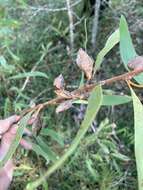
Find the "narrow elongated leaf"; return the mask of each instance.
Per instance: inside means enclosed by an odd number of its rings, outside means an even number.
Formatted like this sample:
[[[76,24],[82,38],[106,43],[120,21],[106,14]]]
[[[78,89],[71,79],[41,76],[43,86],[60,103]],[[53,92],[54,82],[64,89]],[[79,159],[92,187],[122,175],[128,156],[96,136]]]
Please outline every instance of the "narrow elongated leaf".
[[[84,79],[85,81],[84,76],[84,72],[82,72],[81,75],[80,84],[79,82],[79,87],[82,87],[84,84]]]
[[[0,56],[0,63],[1,69],[0,70],[3,70],[3,72],[11,72],[16,68],[12,65],[7,64],[7,63],[6,59],[2,56]]]
[[[2,56],[0,56],[0,63],[2,67],[3,65],[4,69],[7,65],[7,62],[5,58]]]
[[[51,129],[47,128],[42,128],[41,132],[39,133],[44,136],[49,136],[54,140],[59,143],[62,147],[64,146],[64,142],[61,136],[55,131]]]
[[[33,72],[21,73],[19,74],[11,77],[8,79],[19,79],[27,77],[41,77],[48,78],[48,77],[45,73],[37,71]]]
[[[8,52],[15,61],[20,61],[20,58],[12,52],[9,48],[8,46],[7,49]]]
[[[37,141],[39,146],[41,147],[42,151],[44,151],[46,155],[47,158],[48,156],[48,159],[52,161],[53,162],[54,162],[58,159],[58,155],[55,155],[57,154],[53,151],[51,150],[53,149],[49,148],[48,144],[47,146],[48,142],[47,144],[46,141],[40,137],[37,137],[36,140]]]
[[[95,66],[94,70],[98,70],[100,67],[101,63],[102,63],[104,58],[109,51],[117,44],[119,43],[120,37],[119,33],[119,29],[118,29],[113,33],[111,34],[107,40],[105,45],[103,49],[99,52],[96,59]]]
[[[86,160],[86,165],[88,170],[90,174],[93,178],[95,182],[98,182],[100,178],[98,173],[97,170],[95,170],[92,166],[93,164],[91,160],[89,159]]]
[[[11,159],[17,148],[19,144],[23,134],[23,132],[30,118],[31,114],[31,112],[26,115],[26,116],[22,118],[19,124],[19,126],[17,130],[15,138],[12,143],[9,149],[9,150],[5,156],[0,162],[0,168],[4,166],[7,161]]]
[[[44,158],[46,158],[44,159],[48,162],[50,160],[48,154],[42,150],[42,149],[38,144],[32,143],[32,149],[37,153],[35,154],[40,155]]]
[[[129,70],[127,66],[130,61],[134,59],[134,58],[138,56],[134,48],[130,34],[128,28],[127,22],[124,16],[121,16],[120,23],[120,54],[123,62],[126,69]],[[137,82],[141,84],[142,82],[143,84],[143,73],[139,74],[138,76],[134,77]]]
[[[125,96],[117,95],[103,95],[103,98],[102,105],[107,106],[113,106],[127,103],[133,100],[132,99],[130,96],[124,95]],[[88,104],[88,101],[84,100],[77,100],[72,103],[81,104]]]
[[[101,106],[102,102],[102,90],[100,86],[96,86],[98,87],[94,88],[89,98],[89,102],[84,119],[78,132],[76,136],[71,145],[64,155],[57,161],[56,160],[55,164],[50,167],[45,174],[36,181],[32,183],[28,184],[27,189],[28,189],[32,190],[37,188],[46,178],[54,172],[60,167],[61,167],[66,160],[71,156],[79,144],[81,140],[84,136],[88,129],[91,125]]]
[[[120,160],[125,161],[129,161],[131,159],[125,155],[122,154],[118,152],[113,152],[115,153],[111,153],[112,156]]]
[[[120,52],[122,60],[126,68],[127,69],[128,69],[127,66],[128,62],[137,56],[137,54],[134,48],[130,34],[128,28],[127,22],[124,16],[121,16],[120,23]]]
[[[143,106],[139,99],[136,95],[134,91],[130,88],[133,100],[134,114],[134,122],[135,138],[134,136],[135,142],[135,154],[137,170],[138,178],[138,188],[139,190],[143,190]]]
[[[102,105],[107,106],[111,106],[123,104],[127,103],[133,100],[132,99],[130,96],[123,95],[125,96],[117,95],[105,95],[104,94],[103,99]]]

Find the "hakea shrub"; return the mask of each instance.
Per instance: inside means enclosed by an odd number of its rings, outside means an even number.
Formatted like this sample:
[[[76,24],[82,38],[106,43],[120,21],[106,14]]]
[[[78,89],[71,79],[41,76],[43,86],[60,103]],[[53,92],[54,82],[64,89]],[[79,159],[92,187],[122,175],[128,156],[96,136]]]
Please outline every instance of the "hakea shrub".
[[[87,107],[84,119],[83,120],[75,138],[70,146],[60,158],[58,157],[51,167],[49,167],[45,174],[38,179],[34,182],[27,185],[27,189],[35,189],[48,177],[54,172],[72,155],[84,136],[94,120],[101,106],[117,105],[127,103],[133,101],[134,112],[135,132],[135,153],[137,169],[138,177],[138,182],[139,190],[143,189],[142,183],[143,179],[143,151],[142,147],[143,141],[143,127],[142,123],[143,107],[139,99],[132,88],[133,86],[137,87],[141,87],[143,82],[143,57],[137,55],[132,43],[127,24],[126,19],[122,16],[120,20],[120,24],[119,28],[109,37],[106,43],[104,48],[98,53],[95,63],[95,65],[93,60],[83,49],[79,49],[77,55],[76,64],[81,70],[87,80],[83,85],[72,91],[68,91],[66,88],[66,84],[64,78],[61,73],[55,80],[53,84],[55,88],[56,97],[48,101],[22,111],[21,115],[21,119],[19,123],[19,127],[17,132],[16,137],[11,146],[10,150],[3,160],[0,163],[1,167],[12,157],[22,137],[24,129],[27,125],[28,121],[31,116],[37,118],[33,125],[33,129],[37,128],[40,129],[39,125],[40,115],[42,110],[50,105],[56,105],[56,114],[67,110],[72,107],[72,105],[76,103],[81,104],[87,104]],[[120,52],[123,64],[127,72],[123,74],[115,76],[111,78],[98,81],[99,82],[94,82],[93,78],[96,77],[96,71],[100,69],[100,66],[103,60],[106,55],[117,43],[120,43]],[[121,81],[127,83],[131,92],[131,96],[121,96],[113,94],[109,95],[102,91],[102,86]],[[38,151],[40,150],[40,156],[47,157],[46,152],[42,151],[39,148]],[[33,148],[35,151],[38,145],[34,145]],[[138,84],[131,81],[133,78]],[[35,139],[39,137],[34,136]],[[37,131],[40,133],[40,130]]]

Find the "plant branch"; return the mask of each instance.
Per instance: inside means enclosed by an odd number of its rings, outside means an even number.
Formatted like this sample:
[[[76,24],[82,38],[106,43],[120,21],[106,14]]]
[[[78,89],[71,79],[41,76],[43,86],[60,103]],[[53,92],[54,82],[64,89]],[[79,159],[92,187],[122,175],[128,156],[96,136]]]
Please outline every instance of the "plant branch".
[[[129,72],[113,77],[109,79],[102,80],[98,82],[91,84],[85,85],[82,87],[75,90],[71,92],[65,90],[61,90],[61,96],[59,96],[46,102],[37,105],[33,108],[32,108],[25,110],[21,113],[21,117],[22,117],[26,114],[33,110],[38,110],[39,112],[44,108],[49,105],[54,105],[59,104],[66,101],[67,100],[83,99],[88,98],[86,97],[90,95],[89,94],[93,89],[95,87],[98,85],[104,86],[102,85],[107,85],[111,84],[115,82],[122,81],[130,80],[135,76],[142,72],[143,72],[143,68],[139,68]]]

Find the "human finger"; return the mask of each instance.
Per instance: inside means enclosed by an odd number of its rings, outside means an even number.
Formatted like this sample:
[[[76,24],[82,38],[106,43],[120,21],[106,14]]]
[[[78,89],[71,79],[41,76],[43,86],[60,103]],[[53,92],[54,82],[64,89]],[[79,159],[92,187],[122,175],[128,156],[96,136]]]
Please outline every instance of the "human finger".
[[[32,145],[24,139],[21,139],[20,144],[22,147],[28,150],[31,150],[32,149]]]
[[[16,135],[18,127],[20,126],[17,125],[13,125],[10,129],[9,131],[4,134],[3,135],[1,140],[0,151],[0,159],[2,159],[6,154],[8,152],[12,142],[14,139]],[[22,144],[24,148],[29,149],[31,149],[30,145],[25,142],[22,140],[21,144]],[[26,136],[31,136],[32,134],[26,127],[24,130],[24,134],[28,135]]]
[[[11,144],[15,137],[18,126],[15,126],[9,130],[5,133],[3,135],[1,140],[0,149],[0,159],[3,159],[9,150]]]
[[[0,189],[3,190],[7,190],[12,180],[13,172],[14,168],[12,160],[9,160],[6,164],[1,170],[0,168]]]
[[[13,124],[18,122],[20,118],[20,116],[15,115],[13,116],[12,116],[6,119],[2,120],[0,120],[0,134],[2,134],[6,132],[11,126],[12,124],[13,126]]]

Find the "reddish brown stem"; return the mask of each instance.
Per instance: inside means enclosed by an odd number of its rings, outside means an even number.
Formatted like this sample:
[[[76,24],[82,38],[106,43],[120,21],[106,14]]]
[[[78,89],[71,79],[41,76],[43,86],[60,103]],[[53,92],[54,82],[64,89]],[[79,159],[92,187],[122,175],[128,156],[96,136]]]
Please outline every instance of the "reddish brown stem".
[[[44,108],[45,106],[58,104],[70,99],[72,100],[80,98],[80,99],[84,99],[87,95],[87,93],[90,93],[93,89],[95,86],[99,85],[103,86],[104,85],[112,84],[114,82],[120,81],[124,81],[132,79],[135,76],[142,72],[143,72],[143,69],[136,69],[127,73],[116,76],[109,79],[103,80],[93,84],[86,85],[82,87],[71,92],[68,93],[70,94],[66,97],[58,97],[50,100],[44,103],[40,104],[39,104],[33,108],[32,108],[25,110],[21,113],[21,117],[22,117],[29,112],[33,110],[38,110],[40,113],[40,110]]]

